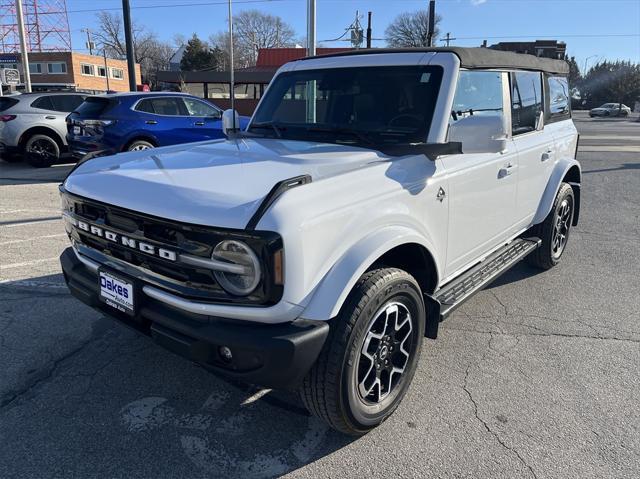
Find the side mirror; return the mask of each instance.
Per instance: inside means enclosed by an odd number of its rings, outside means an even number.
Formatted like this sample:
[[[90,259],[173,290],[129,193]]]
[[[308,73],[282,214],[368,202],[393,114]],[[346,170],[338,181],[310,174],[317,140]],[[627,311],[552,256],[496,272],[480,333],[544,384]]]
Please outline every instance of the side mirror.
[[[463,153],[502,153],[506,151],[507,147],[507,141],[509,137],[505,127],[503,116],[471,115],[460,119],[451,124],[449,130],[449,141],[462,143],[462,149]]]
[[[224,135],[228,136],[235,131],[240,129],[240,119],[236,110],[228,109],[223,112],[222,117],[222,130]]]

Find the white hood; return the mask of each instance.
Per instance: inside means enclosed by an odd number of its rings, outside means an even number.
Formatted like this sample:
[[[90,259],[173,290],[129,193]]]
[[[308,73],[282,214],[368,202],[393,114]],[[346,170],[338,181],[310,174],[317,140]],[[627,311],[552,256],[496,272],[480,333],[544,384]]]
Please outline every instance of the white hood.
[[[278,181],[308,173],[314,181],[358,168],[370,163],[388,159],[379,153],[365,149],[341,145],[270,139],[244,139],[236,141],[227,140],[180,145],[93,159],[81,165],[66,179],[64,186],[70,193],[112,205],[164,218],[194,224],[243,229],[265,196]]]

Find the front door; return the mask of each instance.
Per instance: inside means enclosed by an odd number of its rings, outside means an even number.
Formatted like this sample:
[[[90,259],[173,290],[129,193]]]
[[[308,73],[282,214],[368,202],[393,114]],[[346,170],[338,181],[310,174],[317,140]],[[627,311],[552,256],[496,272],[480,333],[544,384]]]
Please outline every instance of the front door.
[[[449,277],[468,267],[471,263],[508,239],[512,233],[516,215],[515,211],[518,175],[518,155],[513,142],[508,139],[506,151],[499,153],[468,153],[441,157],[447,173],[449,205],[449,230],[445,276]],[[453,106],[452,123],[469,115],[498,116],[503,119],[505,114],[504,106],[508,97],[506,73],[490,71],[461,71]]]
[[[556,158],[555,144],[552,132],[548,128],[544,128],[542,118],[544,101],[543,97],[542,76],[540,72],[514,72],[510,74],[511,96],[512,134],[514,144],[519,156],[519,176],[517,198],[517,225],[522,228],[528,227],[536,212],[552,171]]]
[[[183,97],[183,101],[187,112],[191,121],[191,129],[192,141],[201,141],[205,140],[223,138],[221,116],[221,111],[208,103],[194,98]]]

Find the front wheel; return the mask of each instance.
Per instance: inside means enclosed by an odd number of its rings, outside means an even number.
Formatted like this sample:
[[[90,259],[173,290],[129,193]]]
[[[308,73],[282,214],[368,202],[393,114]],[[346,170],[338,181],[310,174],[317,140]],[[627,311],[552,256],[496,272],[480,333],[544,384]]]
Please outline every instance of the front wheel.
[[[143,140],[137,140],[128,145],[127,150],[128,151],[141,151],[150,149],[155,148],[153,144],[147,141]]]
[[[565,250],[568,241],[570,229],[572,225],[575,205],[575,199],[572,187],[566,183],[562,183],[557,194],[554,204],[550,212],[543,222],[532,229],[532,233],[541,238],[542,242],[541,246],[536,250],[527,258],[529,263],[543,269],[549,269],[559,263],[561,257]]]
[[[406,393],[413,377],[419,359],[425,324],[425,309],[420,288],[414,278],[404,271],[392,268],[383,268],[370,271],[362,276],[348,297],[338,317],[333,320],[329,337],[315,365],[305,379],[300,392],[304,404],[311,413],[326,421],[333,428],[349,435],[361,435],[374,428],[392,414]]]

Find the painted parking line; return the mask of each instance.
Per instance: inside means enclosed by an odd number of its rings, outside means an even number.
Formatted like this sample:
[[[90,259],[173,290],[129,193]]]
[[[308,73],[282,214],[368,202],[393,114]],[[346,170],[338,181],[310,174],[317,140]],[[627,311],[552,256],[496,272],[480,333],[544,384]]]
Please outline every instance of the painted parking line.
[[[9,228],[11,227],[22,226],[41,223],[43,222],[56,221],[60,220],[63,217],[59,216],[51,216],[53,217],[37,218],[32,218],[21,220],[13,220],[0,222],[0,227],[5,227]]]
[[[42,239],[47,239],[61,237],[65,237],[68,235],[64,234],[54,234],[50,235],[46,235],[24,239],[12,240],[1,242],[0,241],[0,246],[2,246],[27,242],[31,242]]]
[[[621,145],[599,146],[584,145],[580,145],[579,151],[584,152],[619,152],[640,153],[640,146],[628,145],[623,146]]]
[[[628,136],[624,135],[580,135],[580,141],[585,140],[609,140],[616,141],[631,140],[635,140],[640,141],[640,131],[638,135],[632,135]]]
[[[59,260],[59,256],[47,258],[18,263],[14,263],[2,266],[2,270],[23,267],[31,266],[44,263],[49,262],[56,260],[57,261]]]

